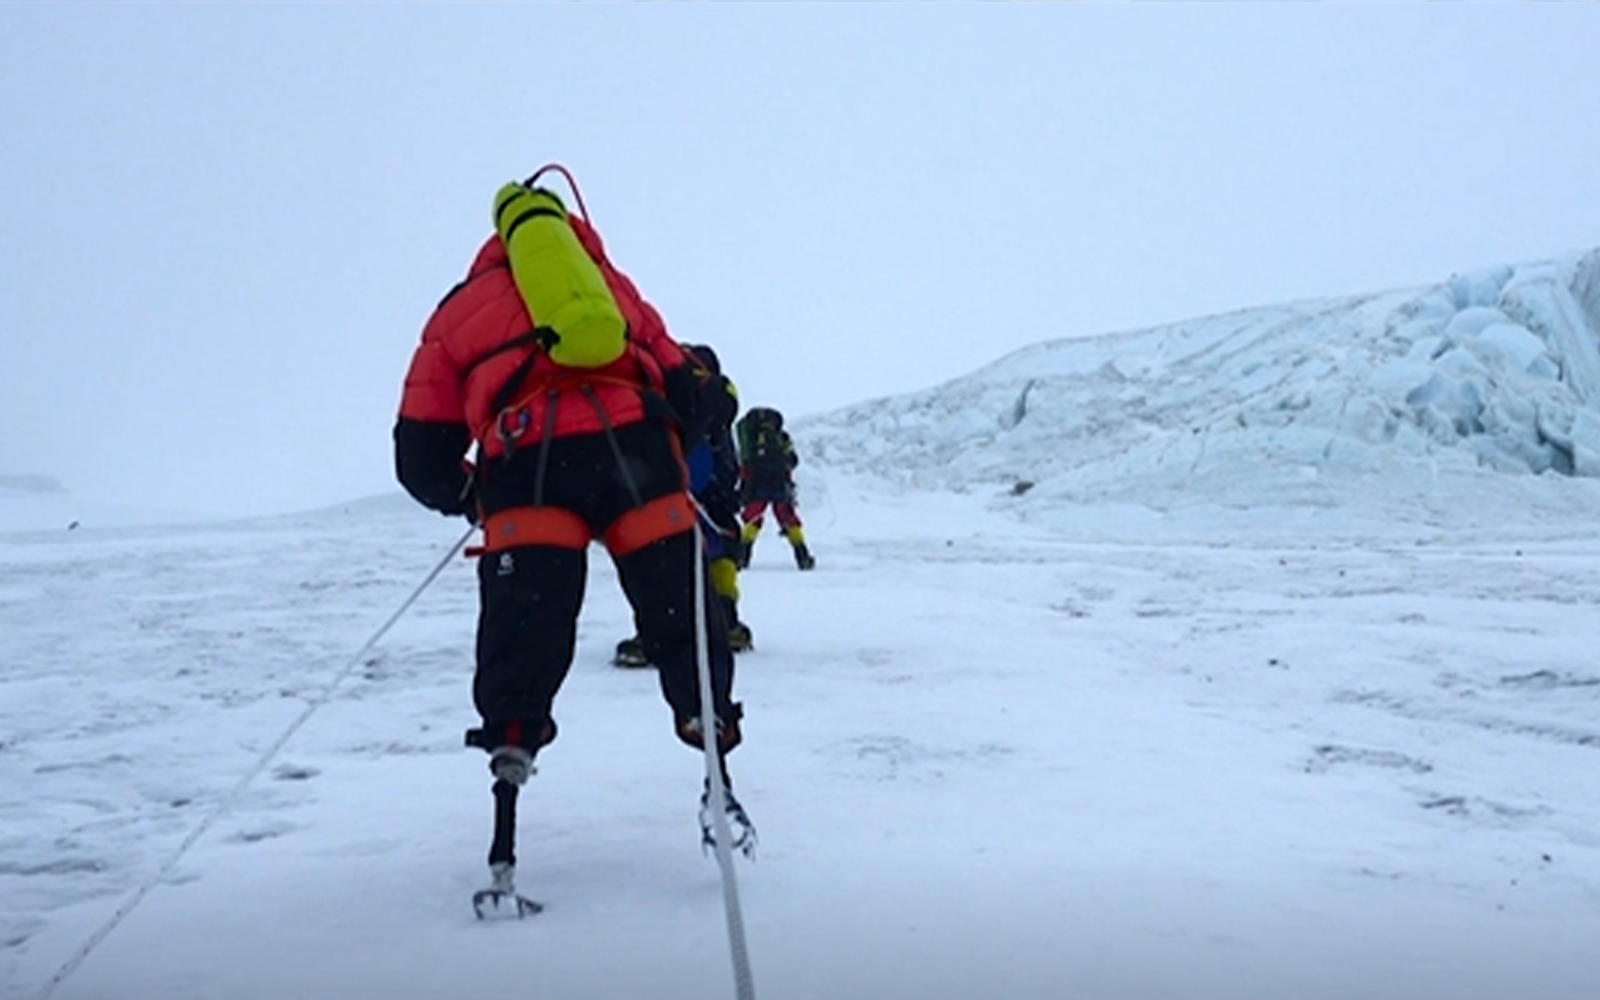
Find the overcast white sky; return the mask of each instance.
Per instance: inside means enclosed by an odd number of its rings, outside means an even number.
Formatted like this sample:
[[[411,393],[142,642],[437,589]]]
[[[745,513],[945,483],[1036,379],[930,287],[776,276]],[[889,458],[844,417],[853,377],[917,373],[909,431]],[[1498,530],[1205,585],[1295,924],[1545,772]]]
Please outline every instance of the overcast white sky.
[[[33,4],[0,4],[0,474],[54,474],[77,494],[221,513],[289,511],[392,490],[389,441],[401,380],[422,323],[487,233],[494,189],[552,159],[571,166],[615,260],[632,274],[681,339],[717,345],[747,404],[775,405],[795,416],[934,385],[1038,340],[1125,330],[1270,303],[1436,282],[1456,271],[1600,246],[1599,4],[1122,4],[1118,5],[802,4]]]

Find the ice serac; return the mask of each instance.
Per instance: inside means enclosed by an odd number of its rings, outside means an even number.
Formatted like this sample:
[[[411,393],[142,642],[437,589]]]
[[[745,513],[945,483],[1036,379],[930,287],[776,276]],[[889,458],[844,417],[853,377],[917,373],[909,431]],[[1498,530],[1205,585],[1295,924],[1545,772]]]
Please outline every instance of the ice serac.
[[[1408,477],[1419,495],[1438,496],[1443,474],[1600,479],[1600,249],[1542,261],[1465,270],[1431,285],[1265,306],[1143,330],[1040,342],[941,386],[800,421],[797,430],[822,461],[853,467],[920,488],[1008,488],[1029,481],[1028,503],[1143,502],[1150,496],[1182,496],[1187,501],[1253,506],[1263,495],[1322,508],[1347,506],[1361,476]]]

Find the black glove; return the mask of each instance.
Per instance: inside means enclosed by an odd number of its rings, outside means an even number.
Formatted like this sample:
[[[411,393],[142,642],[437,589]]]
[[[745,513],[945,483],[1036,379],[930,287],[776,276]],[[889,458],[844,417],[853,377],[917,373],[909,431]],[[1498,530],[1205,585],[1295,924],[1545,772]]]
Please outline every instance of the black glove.
[[[463,481],[455,502],[439,509],[439,513],[449,516],[462,516],[472,525],[479,525],[480,517],[476,495],[477,491],[475,479],[470,474]]]
[[[439,422],[429,422],[402,418],[397,422],[394,432],[396,473],[400,483],[412,497],[425,506],[448,516],[476,517],[476,501],[472,469],[462,456],[471,438],[465,425]]]

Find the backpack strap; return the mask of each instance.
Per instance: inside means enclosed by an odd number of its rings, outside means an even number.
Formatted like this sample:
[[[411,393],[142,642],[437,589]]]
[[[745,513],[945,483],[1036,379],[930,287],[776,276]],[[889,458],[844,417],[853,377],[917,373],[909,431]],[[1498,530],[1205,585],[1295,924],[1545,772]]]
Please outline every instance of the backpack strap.
[[[523,347],[533,347],[491,399],[490,411],[497,414],[506,409],[520,395],[524,383],[542,355],[546,353],[555,331],[548,327],[537,327],[501,344],[473,360],[465,372],[499,354]]]
[[[479,366],[497,356],[517,349],[542,343],[543,338],[537,328],[525,332],[481,353],[462,366],[461,373],[463,380]]]

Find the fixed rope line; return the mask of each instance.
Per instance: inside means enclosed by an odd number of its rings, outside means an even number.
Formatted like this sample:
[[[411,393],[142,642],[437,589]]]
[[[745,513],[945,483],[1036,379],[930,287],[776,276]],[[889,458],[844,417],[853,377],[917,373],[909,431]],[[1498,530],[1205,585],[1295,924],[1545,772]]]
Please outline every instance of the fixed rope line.
[[[708,646],[704,544],[702,531],[697,519],[694,528],[694,594],[697,672],[701,703],[702,741],[705,753],[710,808],[714,831],[715,853],[721,875],[724,903],[737,1000],[754,1000],[755,995],[731,845],[732,835],[726,812],[727,791],[723,781],[720,757],[720,734],[716,725]]]
[[[152,875],[146,879],[78,949],[47,982],[37,996],[37,1000],[47,1000],[142,902],[159,883],[164,881],[195,844],[222,818],[230,813],[245,791],[266,768],[301,727],[320,709],[327,704],[345,679],[364,659],[367,654],[406,612],[466,544],[476,530],[474,525],[461,537],[383,625],[379,627],[350,660],[318,694],[308,702],[301,712],[266,750],[204,820],[193,829]]]

